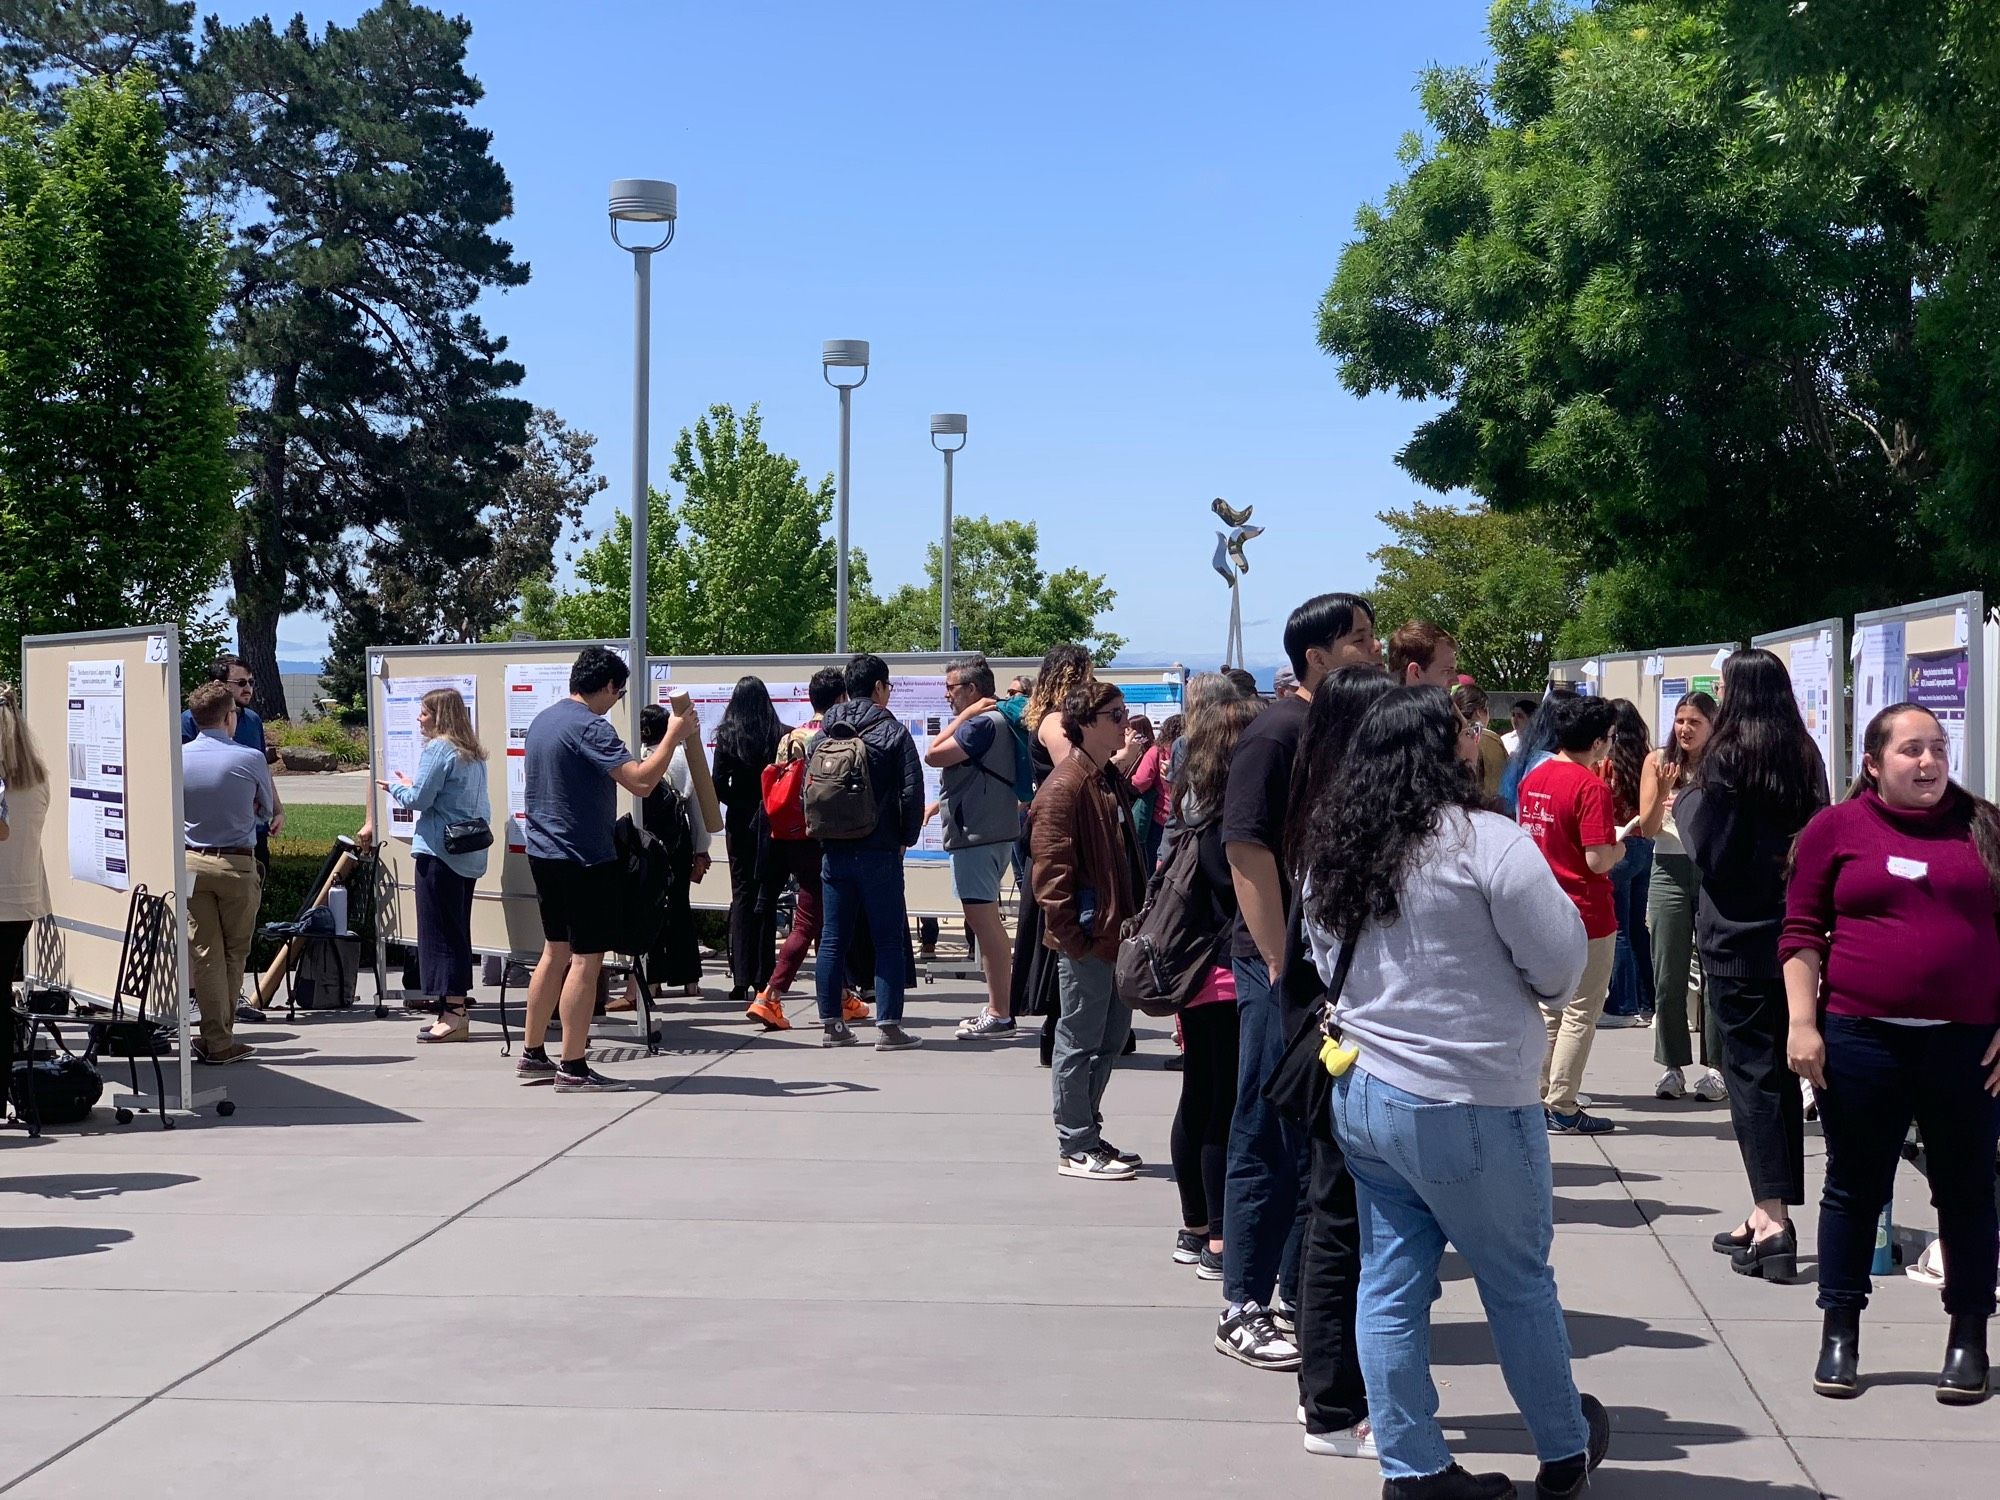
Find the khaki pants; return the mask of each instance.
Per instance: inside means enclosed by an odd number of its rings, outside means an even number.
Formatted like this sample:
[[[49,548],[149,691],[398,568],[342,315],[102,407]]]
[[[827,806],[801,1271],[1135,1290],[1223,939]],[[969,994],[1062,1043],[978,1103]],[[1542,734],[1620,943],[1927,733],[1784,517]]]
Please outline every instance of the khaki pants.
[[[1616,934],[1589,940],[1585,968],[1574,997],[1560,1013],[1547,1016],[1549,1047],[1540,1078],[1545,1107],[1554,1113],[1569,1115],[1577,1112],[1577,1094],[1581,1088],[1597,1026],[1606,1000],[1615,954]]]
[[[200,1006],[203,1049],[212,1053],[231,1046],[236,1005],[239,1001],[261,899],[262,883],[260,871],[253,856],[203,854],[190,851],[186,861],[194,885],[189,903],[194,990]]]

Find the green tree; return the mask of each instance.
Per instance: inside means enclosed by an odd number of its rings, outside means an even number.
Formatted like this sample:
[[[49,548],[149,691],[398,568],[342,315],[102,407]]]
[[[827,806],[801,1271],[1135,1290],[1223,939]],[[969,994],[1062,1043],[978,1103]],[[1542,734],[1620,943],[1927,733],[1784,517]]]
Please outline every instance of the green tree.
[[[964,648],[996,656],[1041,656],[1051,645],[1067,640],[1090,646],[1099,663],[1109,663],[1124,644],[1124,638],[1109,631],[1100,619],[1111,611],[1116,595],[1102,576],[1073,567],[1050,574],[1041,566],[1036,523],[960,515],[953,522],[953,620]],[[881,601],[860,601],[853,610],[852,636],[859,648],[880,651],[937,650],[941,609],[942,548],[934,542],[927,548],[926,584],[905,584]]]
[[[148,74],[136,69],[119,82],[91,81],[64,93],[62,122],[45,130],[31,113],[8,111],[0,120],[0,656],[12,664],[22,634],[175,621],[192,641],[214,636],[204,608],[232,540],[230,437],[234,419],[208,330],[222,293],[215,237],[188,217],[181,190],[167,168],[163,121]]]
[[[1547,541],[1530,518],[1496,512],[1478,503],[1464,509],[1418,502],[1407,510],[1379,514],[1395,540],[1371,554],[1379,570],[1371,597],[1382,634],[1413,619],[1424,618],[1446,629],[1457,640],[1459,668],[1486,687],[1531,689],[1546,681],[1551,661],[1566,653],[1559,642],[1582,604],[1586,579],[1579,561]]]
[[[1774,145],[1754,91],[1710,4],[1612,0],[1584,12],[1545,0],[1501,0],[1491,13],[1491,71],[1433,68],[1421,83],[1426,132],[1405,143],[1406,174],[1379,206],[1364,207],[1320,311],[1319,338],[1355,394],[1383,391],[1439,403],[1398,458],[1408,473],[1442,492],[1461,488],[1575,543],[1590,573],[1587,601],[1565,643],[1586,650],[1728,636],[1966,585],[1926,507],[1921,414],[1930,377],[1913,345],[1915,306],[1933,271],[1912,204],[1875,191],[1881,159],[1860,157],[1835,173]]]
[[[313,33],[300,16],[280,30],[264,17],[236,26],[208,16],[193,44],[193,5],[149,0],[25,0],[0,14],[0,66],[32,96],[138,56],[159,60],[180,175],[228,223],[227,292],[220,328],[240,418],[237,546],[230,562],[239,648],[258,678],[258,708],[271,717],[286,712],[276,661],[277,623],[284,612],[360,596],[371,547],[430,554],[447,573],[487,559],[493,540],[476,520],[497,499],[525,436],[529,406],[508,394],[523,374],[473,310],[483,290],[524,284],[529,271],[491,231],[511,210],[511,187],[467,113],[483,92],[464,66],[469,23],[403,0],[382,0],[351,23]]]

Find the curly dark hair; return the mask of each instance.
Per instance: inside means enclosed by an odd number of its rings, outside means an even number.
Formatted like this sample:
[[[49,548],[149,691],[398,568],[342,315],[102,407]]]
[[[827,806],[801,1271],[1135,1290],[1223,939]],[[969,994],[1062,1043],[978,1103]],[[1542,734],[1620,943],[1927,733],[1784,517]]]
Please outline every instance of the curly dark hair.
[[[1645,760],[1650,751],[1650,733],[1636,705],[1629,700],[1621,698],[1611,701],[1615,714],[1612,727],[1608,760],[1610,769],[1609,782],[1617,818],[1622,823],[1637,815]]]
[[[1357,936],[1367,921],[1393,922],[1410,868],[1421,849],[1440,828],[1446,808],[1475,812],[1487,808],[1477,778],[1455,755],[1461,720],[1444,689],[1422,685],[1393,688],[1367,709],[1349,741],[1347,755],[1329,796],[1311,809],[1301,855],[1311,888],[1310,911],[1314,921],[1343,941]]]
[[[1366,710],[1393,687],[1393,681],[1382,667],[1354,665],[1340,668],[1323,679],[1313,695],[1294,768],[1288,798],[1287,831],[1283,853],[1287,871],[1301,869],[1309,820],[1307,811],[1328,799],[1343,765],[1351,738]]]

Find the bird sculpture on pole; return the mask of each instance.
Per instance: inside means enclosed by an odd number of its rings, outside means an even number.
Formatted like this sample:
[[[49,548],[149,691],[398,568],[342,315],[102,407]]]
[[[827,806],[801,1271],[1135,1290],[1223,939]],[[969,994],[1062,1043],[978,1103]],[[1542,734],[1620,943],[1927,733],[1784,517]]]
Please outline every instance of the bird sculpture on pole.
[[[1244,653],[1240,601],[1240,578],[1249,572],[1249,563],[1244,550],[1245,543],[1263,534],[1264,528],[1249,523],[1255,506],[1235,507],[1220,496],[1211,502],[1211,511],[1230,528],[1228,532],[1218,532],[1212,566],[1230,587],[1231,595],[1228,640],[1224,655],[1224,665],[1242,665]]]

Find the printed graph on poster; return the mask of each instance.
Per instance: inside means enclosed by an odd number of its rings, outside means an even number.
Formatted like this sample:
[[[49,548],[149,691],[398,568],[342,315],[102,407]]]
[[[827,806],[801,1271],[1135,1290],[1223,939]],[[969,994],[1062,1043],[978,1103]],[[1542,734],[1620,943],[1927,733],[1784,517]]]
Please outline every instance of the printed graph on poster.
[[[1950,774],[1963,781],[1969,774],[1965,762],[1967,709],[1970,678],[1970,652],[1964,647],[1951,650],[1911,655],[1906,659],[1906,701],[1929,710],[1938,720],[1947,738]]]
[[[67,701],[68,845],[71,878],[121,891],[130,890],[125,754],[125,684],[122,661],[72,661],[67,667]]]

